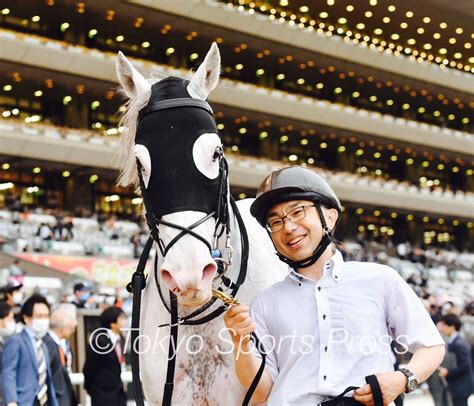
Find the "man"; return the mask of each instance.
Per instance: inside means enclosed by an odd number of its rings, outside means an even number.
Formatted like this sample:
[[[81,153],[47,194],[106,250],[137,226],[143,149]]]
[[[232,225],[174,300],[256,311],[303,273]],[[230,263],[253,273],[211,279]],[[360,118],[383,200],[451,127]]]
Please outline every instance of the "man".
[[[77,401],[73,390],[69,375],[67,355],[68,354],[66,342],[73,334],[77,326],[76,314],[75,313],[76,308],[71,304],[61,304],[57,309],[52,312],[50,320],[50,330],[44,338],[44,341],[48,348],[50,359],[50,365],[53,378],[56,396],[59,406],[68,406],[77,405]],[[72,311],[70,306],[73,307]]]
[[[11,280],[4,286],[0,287],[0,300],[5,300],[9,305],[13,307],[17,306],[21,306],[23,299],[23,294],[21,291],[23,284],[18,282],[17,280]]]
[[[441,317],[437,325],[441,333],[448,338],[448,352],[454,354],[456,361],[456,365],[450,368],[442,367],[439,368],[439,376],[446,379],[453,402],[453,406],[467,406],[467,401],[469,397],[473,392],[473,380],[470,348],[468,343],[460,336],[459,332],[461,328],[461,321],[457,315],[452,314],[448,314]]]
[[[443,341],[420,301],[394,269],[372,263],[344,262],[341,253],[333,247],[333,233],[340,219],[342,209],[338,198],[322,176],[310,170],[299,167],[289,167],[272,173],[264,180],[251,207],[251,213],[268,231],[280,259],[290,266],[288,276],[259,295],[252,304],[251,315],[246,305],[233,306],[225,315],[224,319],[234,341],[237,375],[243,386],[249,387],[260,366],[260,361],[252,348],[248,334],[255,330],[267,353],[266,367],[254,394],[254,400],[272,405],[319,405],[374,405],[373,393],[363,377],[375,374],[379,383],[384,403],[388,405],[404,392],[413,390],[433,372],[440,363],[444,354]],[[390,351],[391,336],[415,354],[406,369],[394,371]],[[350,386],[360,387],[354,391],[348,391],[342,399],[329,400],[341,394]]]
[[[84,375],[84,386],[91,397],[92,406],[114,405],[115,406],[126,406],[127,400],[123,385],[121,378],[121,372],[125,365],[125,360],[124,341],[121,335],[122,330],[126,327],[126,316],[120,308],[110,307],[100,315],[100,320],[102,328],[95,331],[91,336],[87,353],[86,360],[83,371]]]
[[[72,303],[78,308],[94,308],[94,300],[92,296],[92,289],[90,285],[86,282],[79,282],[74,285],[73,290],[75,298]]]
[[[11,306],[4,301],[0,301],[0,360],[2,359],[3,349],[5,340],[9,337],[14,334],[16,329],[16,325],[13,314]],[[3,392],[2,387],[0,387],[0,405],[4,405]],[[0,362],[0,380],[2,375],[2,367]]]
[[[7,406],[22,405],[41,405],[57,406],[57,402],[49,362],[49,356],[46,345],[42,341],[49,328],[50,307],[46,299],[39,295],[33,295],[24,302],[21,311],[22,318],[26,327],[21,333],[11,336],[5,343],[3,355],[3,372],[2,381],[4,393],[4,401]]]

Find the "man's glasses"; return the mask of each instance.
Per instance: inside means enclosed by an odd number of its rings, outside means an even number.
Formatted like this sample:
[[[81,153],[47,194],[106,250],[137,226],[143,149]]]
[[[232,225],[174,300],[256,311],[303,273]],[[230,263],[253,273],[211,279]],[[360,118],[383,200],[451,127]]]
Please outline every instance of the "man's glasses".
[[[315,205],[307,205],[305,206],[298,206],[289,211],[284,217],[280,218],[273,218],[267,222],[266,228],[269,232],[274,233],[281,231],[283,229],[286,219],[290,222],[295,223],[303,219],[306,214],[305,209],[311,207],[315,207]]]

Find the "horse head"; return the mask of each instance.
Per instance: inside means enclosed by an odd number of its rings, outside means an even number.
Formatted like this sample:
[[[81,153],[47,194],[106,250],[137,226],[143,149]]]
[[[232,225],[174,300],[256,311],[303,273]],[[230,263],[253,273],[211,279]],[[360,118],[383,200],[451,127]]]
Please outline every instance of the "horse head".
[[[123,54],[119,52],[116,65],[118,77],[124,93],[128,98],[126,110],[120,122],[123,126],[119,184],[123,186],[132,185],[139,186],[145,205],[148,225],[161,253],[158,275],[160,282],[176,295],[181,306],[198,307],[208,302],[211,297],[212,281],[216,275],[217,265],[212,255],[213,243],[222,225],[222,207],[227,200],[227,195],[223,196],[222,190],[228,191],[227,171],[221,143],[212,111],[206,100],[208,96],[217,85],[220,71],[220,56],[218,48],[214,42],[200,66],[190,80],[174,77],[166,77],[152,84],[137,71]]]

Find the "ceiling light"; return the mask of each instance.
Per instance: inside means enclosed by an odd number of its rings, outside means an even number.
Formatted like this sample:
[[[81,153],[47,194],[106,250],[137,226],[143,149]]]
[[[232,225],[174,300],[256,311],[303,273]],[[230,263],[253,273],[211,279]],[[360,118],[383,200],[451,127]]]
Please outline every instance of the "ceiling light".
[[[122,42],[124,40],[124,36],[122,35],[120,35],[116,37],[116,41],[118,42]]]
[[[463,29],[461,27],[457,27],[459,28],[456,28],[455,32],[457,33],[455,34],[461,34],[463,33]]]
[[[12,90],[12,86],[10,85],[5,85],[4,87],[3,85],[3,90],[6,92],[8,92]]]
[[[442,29],[446,29],[447,27],[447,23],[443,22],[439,24],[439,27]]]
[[[341,24],[345,24],[347,23],[347,19],[343,17],[342,17],[338,19],[338,23]]]
[[[376,6],[377,4],[377,0],[369,0],[369,4],[372,6]]]
[[[88,36],[89,38],[93,38],[96,34],[97,36],[98,30],[96,29],[91,29],[90,31],[89,29]]]
[[[326,12],[321,12],[319,15],[320,18],[324,19],[328,17],[328,13]]]
[[[348,12],[352,12],[354,9],[355,8],[351,5],[348,5],[346,8],[346,9]]]
[[[407,11],[405,14],[407,18],[412,18],[414,15],[415,14],[411,11]]]
[[[40,90],[37,90],[33,93],[35,97],[41,97],[43,94],[44,93]]]
[[[4,15],[8,15],[10,13],[10,9],[6,8],[4,8],[3,10],[2,8],[1,14]]]
[[[62,177],[66,178],[70,176],[70,172],[66,170],[67,171],[63,171],[62,173]]]
[[[417,29],[417,33],[419,34],[423,34],[424,32],[424,28],[421,27]]]
[[[384,17],[382,21],[387,24],[388,23],[390,22],[390,18],[388,17]]]
[[[36,15],[32,17],[31,20],[33,22],[39,22],[40,20],[40,16]]]
[[[430,17],[424,17],[423,20],[424,23],[427,24],[431,22],[431,21]]]
[[[64,32],[70,27],[70,24],[66,22],[65,22],[60,25],[60,29],[63,33]]]
[[[34,167],[32,171],[33,173],[38,174],[41,172],[41,168],[39,167]]]
[[[439,33],[434,33],[433,36],[434,39],[439,39],[441,38],[441,34]]]
[[[168,56],[172,55],[175,51],[176,50],[172,47],[168,47],[170,48],[167,48],[165,52],[166,54],[166,56]]]
[[[302,6],[299,8],[300,12],[305,13],[309,11],[309,10],[308,6]]]
[[[6,163],[2,164],[2,169],[4,170],[8,170],[10,168],[10,164],[9,163]]]
[[[368,18],[372,17],[372,12],[370,11],[366,11],[365,14],[366,17]]]
[[[284,7],[288,6],[289,2],[288,4],[288,0],[280,0],[279,5],[280,3],[280,6]]]
[[[358,23],[356,26],[357,29],[362,30],[365,28],[365,24],[363,23]]]
[[[394,40],[398,40],[400,38],[399,34],[395,33],[391,35],[391,38]]]

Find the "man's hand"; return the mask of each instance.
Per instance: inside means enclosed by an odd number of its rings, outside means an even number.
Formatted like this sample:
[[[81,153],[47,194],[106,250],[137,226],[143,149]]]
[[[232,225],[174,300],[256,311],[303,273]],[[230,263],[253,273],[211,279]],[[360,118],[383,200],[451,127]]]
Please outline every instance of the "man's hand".
[[[407,379],[403,373],[398,371],[394,372],[390,372],[375,374],[379,383],[383,398],[384,405],[388,405],[396,399],[399,395],[404,393],[406,389]],[[354,399],[368,406],[374,406],[373,397],[370,385],[367,384],[354,391]]]
[[[224,315],[224,320],[227,328],[235,344],[236,343],[249,344],[250,340],[250,333],[254,332],[256,328],[251,319],[249,311],[250,311],[249,307],[245,305],[236,305],[231,307]]]
[[[440,377],[444,377],[444,378],[448,376],[448,369],[443,367],[439,367],[438,370],[438,374]]]

